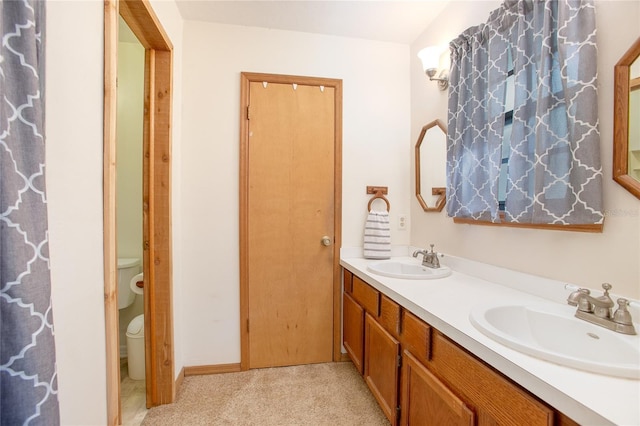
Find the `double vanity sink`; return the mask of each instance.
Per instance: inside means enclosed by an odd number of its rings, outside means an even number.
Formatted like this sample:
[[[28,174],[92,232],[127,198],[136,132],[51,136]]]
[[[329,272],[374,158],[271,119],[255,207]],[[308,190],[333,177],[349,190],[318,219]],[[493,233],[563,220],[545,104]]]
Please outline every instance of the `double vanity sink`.
[[[570,367],[601,374],[634,379],[640,379],[640,341],[637,336],[628,336],[600,328],[575,317],[575,308],[550,302],[533,305],[513,305],[496,302],[475,307],[470,311],[469,319],[472,325],[485,335],[506,346],[529,355]],[[373,262],[367,266],[368,270],[376,274],[388,277],[411,280],[431,280],[449,277],[453,271],[444,264],[437,268],[431,268],[411,259]]]
[[[539,278],[543,282],[531,291],[521,286],[513,288],[503,282],[491,283],[492,269],[499,281],[514,279],[519,282],[534,281],[536,277],[528,276],[523,280],[523,274],[452,257],[446,258],[448,264],[436,268],[426,267],[417,259],[407,256],[395,257],[390,260],[371,261],[347,258],[343,255],[341,264],[368,283],[420,316],[463,346],[543,399],[566,400],[566,405],[558,408],[582,423],[596,424],[602,421],[608,421],[614,424],[639,424],[640,412],[637,401],[640,396],[640,336],[617,333],[575,317],[576,308],[565,303],[569,292],[562,284]],[[584,408],[595,411],[594,416],[585,414]],[[524,377],[531,382],[530,386],[520,380]],[[481,272],[480,277],[473,275],[474,269]],[[594,407],[592,401],[599,401],[600,407]]]

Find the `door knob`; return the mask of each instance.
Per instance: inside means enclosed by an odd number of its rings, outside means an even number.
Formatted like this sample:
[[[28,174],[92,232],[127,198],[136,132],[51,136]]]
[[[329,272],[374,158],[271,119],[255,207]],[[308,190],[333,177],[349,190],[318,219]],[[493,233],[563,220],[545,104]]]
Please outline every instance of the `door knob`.
[[[323,236],[321,240],[321,244],[324,246],[330,246],[332,242],[330,237],[328,236]]]

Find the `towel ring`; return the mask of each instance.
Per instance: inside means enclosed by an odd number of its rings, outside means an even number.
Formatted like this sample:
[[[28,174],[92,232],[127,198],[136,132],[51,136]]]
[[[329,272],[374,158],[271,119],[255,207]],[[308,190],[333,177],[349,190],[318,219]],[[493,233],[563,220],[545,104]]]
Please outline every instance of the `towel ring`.
[[[377,191],[373,197],[370,200],[368,204],[368,211],[371,211],[371,207],[374,200],[378,199],[382,199],[386,204],[388,213],[390,210],[390,203],[386,197],[382,194],[382,191]]]

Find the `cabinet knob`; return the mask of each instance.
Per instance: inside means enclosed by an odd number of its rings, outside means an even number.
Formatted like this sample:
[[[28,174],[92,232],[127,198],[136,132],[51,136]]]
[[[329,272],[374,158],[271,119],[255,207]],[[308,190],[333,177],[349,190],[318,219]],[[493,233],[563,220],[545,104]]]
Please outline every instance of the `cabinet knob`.
[[[330,246],[332,243],[331,238],[328,236],[323,236],[321,240],[321,244],[324,246]]]

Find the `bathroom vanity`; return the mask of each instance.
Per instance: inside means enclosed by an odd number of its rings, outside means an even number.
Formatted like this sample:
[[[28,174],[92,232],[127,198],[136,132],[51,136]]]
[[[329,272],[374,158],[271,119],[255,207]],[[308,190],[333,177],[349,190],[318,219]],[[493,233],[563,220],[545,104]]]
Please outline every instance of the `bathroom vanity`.
[[[473,326],[469,317],[474,308],[481,304],[501,302],[508,304],[563,304],[569,292],[563,283],[453,257],[444,257],[441,262],[452,269],[451,276],[430,280],[394,278],[373,273],[368,267],[374,262],[358,257],[357,251],[342,250],[341,261],[343,268],[343,338],[344,348],[376,398],[391,424],[490,424],[539,425],[610,424],[633,425],[640,424],[640,380],[593,373],[549,362],[507,347],[486,336]],[[399,258],[408,259],[408,249]]]

